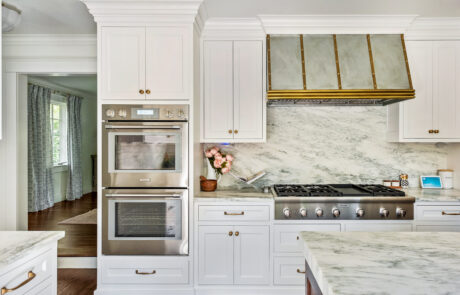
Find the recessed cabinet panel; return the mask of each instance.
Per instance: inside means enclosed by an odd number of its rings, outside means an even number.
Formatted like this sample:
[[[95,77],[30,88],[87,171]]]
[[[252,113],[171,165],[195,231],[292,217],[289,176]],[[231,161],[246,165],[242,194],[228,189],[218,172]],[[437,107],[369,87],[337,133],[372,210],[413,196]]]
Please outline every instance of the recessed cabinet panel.
[[[303,35],[305,61],[306,83],[307,89],[338,89],[337,68],[336,69],[334,46],[333,35]]]
[[[205,139],[233,139],[233,41],[204,41],[204,47],[204,116],[203,126]]]
[[[299,89],[303,89],[303,86],[300,38],[298,35],[289,35],[285,36],[275,35],[270,35],[270,51],[271,73],[271,89],[276,90]]]
[[[144,99],[145,81],[145,28],[133,27],[103,27],[101,30],[101,45],[102,49],[101,62],[101,84],[99,95],[101,99]]]
[[[186,28],[174,28],[148,27],[146,30],[146,86],[152,92],[146,95],[146,99],[190,99],[190,82],[187,78],[190,71],[189,59],[187,56],[191,51],[189,37],[190,34]]]
[[[431,42],[408,42],[407,49],[413,85],[416,91],[416,95],[415,99],[403,102],[403,133],[405,138],[426,138],[430,135],[429,131],[433,129],[433,88],[432,84],[433,78],[433,51]]]
[[[262,55],[263,45],[262,41],[234,41],[234,69],[233,73],[234,89],[234,138],[243,139],[263,139],[263,114],[264,110],[263,89],[263,64]]]

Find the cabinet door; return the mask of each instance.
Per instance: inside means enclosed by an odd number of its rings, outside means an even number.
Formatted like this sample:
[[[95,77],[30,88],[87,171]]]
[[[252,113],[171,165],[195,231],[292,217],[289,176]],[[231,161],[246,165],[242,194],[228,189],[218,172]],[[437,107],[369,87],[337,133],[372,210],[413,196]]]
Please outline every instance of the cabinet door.
[[[99,93],[100,99],[145,99],[145,94],[143,94],[145,89],[145,28],[137,27],[102,27],[101,32],[101,63],[100,80],[101,84]],[[142,95],[139,91],[142,90]]]
[[[234,240],[235,244],[234,261],[234,277],[234,284],[269,284],[269,262],[270,258],[269,241],[269,226],[235,226],[235,235]]]
[[[434,41],[433,54],[433,71],[434,75],[433,84],[433,112],[434,120],[433,129],[439,130],[439,133],[434,134],[433,137],[442,139],[456,138],[460,138],[460,72],[460,42],[456,41]]]
[[[204,98],[203,102],[204,106],[204,117],[202,128],[205,140],[220,140],[233,139],[233,46],[233,41],[204,41]]]
[[[146,99],[191,99],[191,70],[192,46],[190,36],[192,32],[188,32],[188,28],[162,27],[148,27],[146,30],[146,88],[151,93],[146,95]]]
[[[432,87],[433,73],[433,55],[432,42],[422,41],[407,41],[407,50],[413,85],[416,92],[416,98],[403,103],[403,130],[404,138],[434,138],[428,131],[433,129],[433,91]]]
[[[264,104],[263,81],[263,41],[234,41],[234,70],[233,74],[234,88],[234,119],[235,139],[263,139],[263,120]]]
[[[234,247],[233,240],[234,238],[232,226],[199,226],[198,252],[199,284],[233,284],[233,255]],[[232,231],[232,235],[228,234]]]

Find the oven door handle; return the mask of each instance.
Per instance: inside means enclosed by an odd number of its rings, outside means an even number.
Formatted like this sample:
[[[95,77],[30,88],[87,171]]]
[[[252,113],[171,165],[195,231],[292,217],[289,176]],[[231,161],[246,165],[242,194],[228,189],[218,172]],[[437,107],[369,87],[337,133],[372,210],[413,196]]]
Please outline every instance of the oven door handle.
[[[105,128],[108,129],[181,129],[181,126],[173,125],[163,125],[151,126],[145,125],[147,126],[143,126],[135,125],[137,126],[121,125],[105,125]]]
[[[105,197],[111,198],[124,197],[135,197],[150,198],[169,199],[181,199],[182,195],[180,194],[105,194]]]

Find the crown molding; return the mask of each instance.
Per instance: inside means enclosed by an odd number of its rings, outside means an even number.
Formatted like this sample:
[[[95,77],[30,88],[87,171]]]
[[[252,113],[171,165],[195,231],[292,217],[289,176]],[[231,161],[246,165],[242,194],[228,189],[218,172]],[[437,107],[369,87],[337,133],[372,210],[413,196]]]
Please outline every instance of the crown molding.
[[[200,6],[203,0],[114,0],[81,0],[87,7],[89,11],[94,17],[95,21],[99,24],[137,24],[176,23],[186,23],[191,24],[194,22]]]
[[[195,30],[197,31],[199,36],[200,36],[204,28],[206,22],[208,18],[207,8],[205,2],[203,2],[198,10],[198,12],[195,19],[194,26]]]
[[[408,29],[405,35],[406,40],[460,40],[460,17],[418,17]]]
[[[260,38],[264,39],[266,35],[262,24],[258,18],[211,18],[206,21],[204,28],[202,32],[202,38],[209,39],[231,39]]]
[[[404,33],[417,16],[415,15],[283,15],[258,15],[267,34],[328,34],[332,33],[339,34],[359,34],[370,33],[389,34]]]

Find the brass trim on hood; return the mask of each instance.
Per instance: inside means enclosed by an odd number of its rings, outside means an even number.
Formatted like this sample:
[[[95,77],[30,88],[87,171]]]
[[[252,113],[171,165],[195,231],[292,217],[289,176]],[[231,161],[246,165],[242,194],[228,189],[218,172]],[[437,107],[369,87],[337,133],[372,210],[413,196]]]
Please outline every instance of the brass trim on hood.
[[[272,90],[271,77],[271,60],[270,43],[270,34],[267,34],[266,39],[267,57],[267,66],[268,84],[268,90]]]
[[[377,85],[375,71],[373,55],[372,50],[371,42],[370,38],[370,34],[367,34],[367,40],[369,55],[371,70],[373,82],[373,85],[374,89],[377,89]]]
[[[406,69],[408,77],[408,81],[410,89],[413,89],[413,87],[410,70],[407,53],[405,43],[404,34],[401,34],[401,43],[403,48],[403,52],[406,66]]]
[[[305,56],[304,49],[303,36],[304,35],[300,34],[300,42],[301,52],[302,70],[303,88],[305,90],[307,89],[306,78],[306,73]]]
[[[336,34],[333,34],[333,38],[334,50],[336,66],[337,75],[338,85],[339,90],[343,89],[342,88],[342,85],[341,76],[339,59],[337,41]]]

